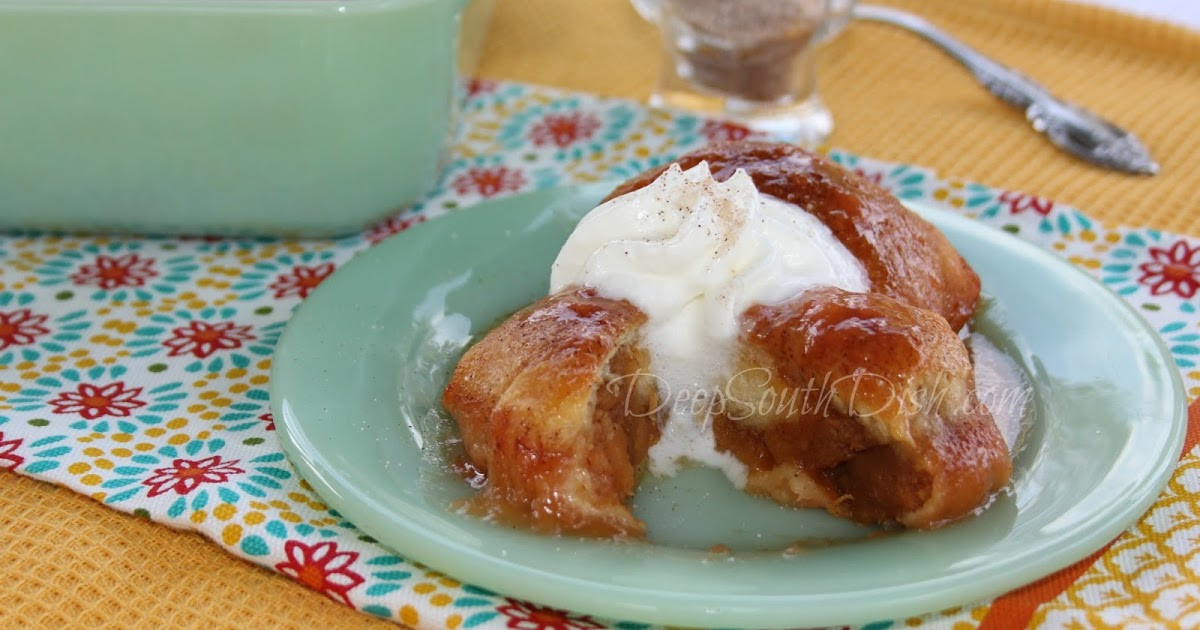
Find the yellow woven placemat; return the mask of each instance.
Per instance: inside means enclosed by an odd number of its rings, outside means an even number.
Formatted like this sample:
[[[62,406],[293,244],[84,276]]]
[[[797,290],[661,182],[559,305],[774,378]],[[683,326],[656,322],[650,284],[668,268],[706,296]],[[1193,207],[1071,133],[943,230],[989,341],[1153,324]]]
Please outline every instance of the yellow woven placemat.
[[[1155,178],[1134,177],[1097,169],[1065,155],[1032,131],[1020,112],[998,102],[943,53],[910,34],[879,24],[855,23],[825,50],[819,72],[821,92],[837,121],[831,144],[859,155],[932,167],[943,175],[1035,194],[1076,206],[1104,222],[1192,233],[1200,232],[1200,174],[1193,157],[1200,142],[1200,33],[1062,0],[889,0],[882,2],[917,12],[984,52],[1029,74],[1061,95],[1093,109],[1134,131],[1150,148],[1164,170]],[[643,100],[652,90],[660,62],[657,32],[626,7],[626,0],[519,0],[500,4],[479,68],[483,75]]]
[[[856,24],[827,49],[821,67],[821,90],[839,122],[832,144],[863,155],[934,167],[943,174],[1033,193],[1075,205],[1107,223],[1145,226],[1200,234],[1200,172],[1190,160],[1200,137],[1200,34],[1061,1],[1011,0],[900,0],[888,3],[919,11],[984,51],[1025,70],[1060,93],[1102,112],[1138,133],[1163,165],[1162,176],[1137,178],[1096,170],[1062,155],[1030,131],[1020,114],[997,103],[937,51],[909,35],[878,25]],[[0,627],[273,627],[391,627],[337,605],[291,581],[235,559],[199,538],[119,514],[77,494],[11,474],[0,472]],[[657,35],[620,0],[501,0],[479,67],[482,75],[635,98],[648,94],[658,69]]]

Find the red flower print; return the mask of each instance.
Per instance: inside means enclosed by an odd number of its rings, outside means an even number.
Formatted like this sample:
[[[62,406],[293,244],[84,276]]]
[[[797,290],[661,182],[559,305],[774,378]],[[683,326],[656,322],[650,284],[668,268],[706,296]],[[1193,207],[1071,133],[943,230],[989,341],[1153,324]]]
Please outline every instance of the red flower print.
[[[263,422],[266,423],[265,430],[270,431],[275,431],[276,429],[275,424],[272,413],[264,413],[257,417]]]
[[[1149,287],[1152,295],[1162,295],[1172,292],[1186,299],[1193,298],[1200,287],[1200,246],[1191,249],[1184,240],[1179,240],[1168,248],[1150,247],[1149,251],[1152,261],[1140,264],[1139,268],[1142,272],[1138,282]]]
[[[707,120],[699,132],[710,142],[735,141],[743,140],[756,132],[743,125],[729,121]]]
[[[364,578],[349,568],[359,557],[359,553],[350,551],[339,552],[335,542],[322,542],[310,545],[294,540],[288,540],[284,548],[288,560],[275,565],[277,570],[336,601],[352,606],[347,594],[351,590],[364,582]]]
[[[529,132],[530,139],[535,146],[541,146],[553,144],[560,148],[564,148],[579,140],[588,139],[600,128],[601,122],[595,115],[578,112],[567,114],[548,114],[531,128]]]
[[[521,171],[501,166],[493,168],[474,168],[455,178],[451,185],[458,194],[463,195],[474,192],[484,197],[490,197],[507,191],[514,192],[520,190],[527,180]]]
[[[882,173],[877,172],[873,173],[868,173],[860,168],[855,168],[851,171],[861,178],[878,185],[882,186],[883,177]]]
[[[173,337],[163,342],[164,347],[169,348],[168,356],[177,356],[188,354],[203,359],[220,350],[236,349],[242,346],[243,342],[257,339],[250,332],[252,326],[238,326],[231,322],[225,322],[214,324],[198,321],[192,321],[186,326],[178,327],[173,330]]]
[[[76,391],[61,392],[56,399],[50,401],[53,411],[60,414],[78,414],[89,421],[105,416],[128,417],[132,410],[145,406],[147,403],[137,398],[142,392],[142,387],[133,387],[127,388],[124,382],[118,381],[104,386],[83,383],[78,385]]]
[[[106,290],[124,286],[143,286],[146,280],[159,274],[153,269],[154,258],[140,258],[137,254],[131,253],[116,258],[100,254],[93,263],[84,265],[69,278],[77,285],[83,286],[94,285]]]
[[[10,312],[0,312],[0,351],[13,346],[28,345],[33,343],[37,336],[50,333],[49,329],[43,326],[48,317],[48,315],[34,314],[26,308]]]
[[[16,449],[22,444],[23,439],[17,438],[6,440],[3,432],[0,432],[0,470],[14,470],[24,462],[24,458],[15,453]]]
[[[201,460],[175,459],[170,467],[158,468],[154,470],[155,474],[141,483],[151,488],[147,496],[154,497],[172,491],[179,495],[186,495],[204,483],[222,483],[228,480],[231,475],[244,474],[245,470],[235,467],[239,460],[222,461],[221,456],[215,455]]]
[[[1046,199],[1011,191],[1003,191],[998,199],[1000,202],[1008,204],[1011,214],[1018,214],[1027,210],[1031,210],[1043,216],[1049,215],[1054,206],[1053,200]]]
[[[506,597],[507,603],[497,607],[497,611],[508,617],[506,627],[521,630],[591,630],[603,628],[602,624],[585,615],[575,615],[566,611],[538,605]]]
[[[494,92],[498,87],[498,83],[490,80],[476,78],[472,78],[466,82],[466,98],[472,98],[487,93]]]
[[[402,218],[394,216],[372,226],[366,235],[367,240],[372,244],[376,244],[417,224],[424,222],[427,218],[423,215],[416,215]]]
[[[282,298],[291,295],[297,295],[302,299],[308,296],[311,291],[333,272],[335,265],[331,263],[325,263],[315,267],[295,266],[289,273],[281,274],[269,288],[275,291],[274,298]]]

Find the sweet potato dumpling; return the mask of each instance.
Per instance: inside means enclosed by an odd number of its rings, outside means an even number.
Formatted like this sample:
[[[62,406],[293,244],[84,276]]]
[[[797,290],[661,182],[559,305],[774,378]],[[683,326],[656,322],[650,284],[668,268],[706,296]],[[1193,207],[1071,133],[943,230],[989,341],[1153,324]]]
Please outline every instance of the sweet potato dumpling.
[[[658,435],[653,411],[659,406],[645,351],[636,345],[637,334],[646,317],[627,302],[598,297],[589,291],[572,289],[549,296],[512,316],[468,350],[459,363],[443,396],[443,405],[457,421],[468,456],[475,467],[486,476],[486,487],[470,506],[472,511],[546,532],[596,536],[641,536],[645,528],[624,505],[634,493],[648,449]]]

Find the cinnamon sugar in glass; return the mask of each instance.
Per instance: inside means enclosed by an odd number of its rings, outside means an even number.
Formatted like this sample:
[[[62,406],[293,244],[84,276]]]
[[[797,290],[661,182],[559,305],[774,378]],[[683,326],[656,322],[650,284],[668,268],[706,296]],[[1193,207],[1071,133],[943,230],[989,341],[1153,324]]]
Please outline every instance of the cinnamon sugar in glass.
[[[730,119],[803,145],[812,146],[824,142],[832,130],[833,118],[820,100],[817,89],[815,55],[817,44],[841,28],[848,16],[853,0],[634,0],[640,12],[658,22],[662,35],[665,57],[659,82],[651,100],[651,105],[681,109]]]

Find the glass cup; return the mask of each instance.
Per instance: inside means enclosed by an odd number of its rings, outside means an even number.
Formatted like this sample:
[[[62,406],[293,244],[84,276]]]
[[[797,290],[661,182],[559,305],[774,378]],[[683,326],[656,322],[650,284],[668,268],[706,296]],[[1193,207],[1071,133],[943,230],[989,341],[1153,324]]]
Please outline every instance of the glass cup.
[[[816,48],[837,33],[848,21],[854,0],[631,0],[641,15],[658,24],[662,36],[664,58],[658,83],[649,103],[654,106],[680,109],[736,121],[751,128],[810,148],[826,141],[833,128],[833,117],[819,98],[816,76]]]

